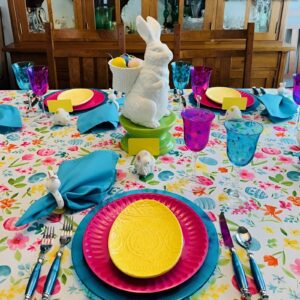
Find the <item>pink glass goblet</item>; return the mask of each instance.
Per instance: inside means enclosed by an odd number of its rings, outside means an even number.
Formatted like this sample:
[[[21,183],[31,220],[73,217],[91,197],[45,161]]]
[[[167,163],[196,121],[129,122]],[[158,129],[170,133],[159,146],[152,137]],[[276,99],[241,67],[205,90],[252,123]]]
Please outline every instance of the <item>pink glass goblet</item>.
[[[298,105],[297,112],[296,129],[297,130],[299,130],[299,126],[300,108],[300,73],[296,74],[294,74],[293,77],[294,84],[293,87],[293,96],[294,102]]]
[[[202,97],[205,93],[209,86],[210,78],[212,73],[212,69],[208,67],[204,66],[192,66],[191,69],[191,83],[194,96],[197,102],[197,107],[200,107],[200,104]]]
[[[38,100],[42,109],[42,114],[40,118],[42,120],[46,118],[48,118],[48,116],[45,111],[44,100],[44,95],[47,93],[48,89],[48,67],[43,65],[34,65],[36,66],[32,66],[28,67],[27,71],[32,90],[34,94],[38,97]]]
[[[191,180],[196,181],[196,172],[197,152],[199,152],[205,148],[208,142],[210,133],[211,125],[214,118],[215,114],[209,110],[196,108],[188,108],[182,111],[181,115],[183,119],[184,131],[184,138],[186,146],[192,151],[193,155],[193,164]]]

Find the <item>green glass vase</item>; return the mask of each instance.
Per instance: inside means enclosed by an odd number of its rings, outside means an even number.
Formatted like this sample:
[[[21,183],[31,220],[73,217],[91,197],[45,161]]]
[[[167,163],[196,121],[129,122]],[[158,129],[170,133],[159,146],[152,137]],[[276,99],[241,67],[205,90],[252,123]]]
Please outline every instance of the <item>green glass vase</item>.
[[[101,7],[96,7],[95,17],[96,21],[96,29],[112,29],[113,25],[112,18],[113,7],[103,6],[105,7],[99,6]]]

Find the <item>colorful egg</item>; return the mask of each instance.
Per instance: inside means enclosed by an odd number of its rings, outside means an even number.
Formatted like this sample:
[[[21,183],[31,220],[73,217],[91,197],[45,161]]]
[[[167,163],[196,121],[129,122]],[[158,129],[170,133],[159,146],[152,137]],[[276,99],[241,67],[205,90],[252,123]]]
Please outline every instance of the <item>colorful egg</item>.
[[[246,191],[247,194],[254,197],[255,198],[261,199],[265,199],[268,198],[268,195],[262,190],[255,187],[246,187],[245,191]]]
[[[126,68],[126,60],[124,58],[120,57],[115,57],[117,58],[113,58],[111,64],[114,66],[122,68]]]
[[[129,57],[131,56],[126,53],[125,53],[121,55],[121,59],[122,57],[126,62],[127,67],[130,60],[131,57]]]
[[[131,59],[128,63],[128,67],[130,68],[134,68],[139,67],[141,62],[140,63],[140,59],[136,58]]]

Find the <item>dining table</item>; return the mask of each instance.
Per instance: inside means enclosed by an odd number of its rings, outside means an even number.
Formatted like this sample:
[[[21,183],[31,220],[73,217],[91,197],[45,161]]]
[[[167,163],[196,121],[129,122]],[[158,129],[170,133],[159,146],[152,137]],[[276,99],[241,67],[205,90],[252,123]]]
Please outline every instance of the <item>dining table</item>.
[[[80,133],[76,127],[78,114],[71,114],[70,124],[66,126],[54,125],[51,118],[45,119],[43,123],[33,122],[34,117],[26,117],[26,92],[21,90],[0,90],[0,104],[7,104],[18,107],[24,120],[21,130],[0,135],[0,299],[24,299],[24,292],[32,269],[38,257],[44,225],[54,226],[57,238],[51,250],[47,254],[33,299],[41,299],[44,283],[52,262],[59,247],[58,236],[63,223],[63,214],[56,211],[47,217],[19,227],[14,226],[16,222],[31,204],[46,193],[45,181],[49,171],[55,172],[63,161],[83,157],[97,150],[107,149],[116,152],[119,156],[116,181],[103,202],[103,206],[113,197],[123,192],[142,189],[154,189],[172,192],[188,199],[205,212],[213,223],[218,235],[220,251],[217,265],[212,275],[202,288],[190,296],[191,300],[208,300],[212,299],[237,300],[241,297],[234,275],[229,248],[224,245],[219,224],[219,214],[224,211],[238,256],[242,262],[252,294],[252,299],[261,299],[255,287],[246,250],[239,246],[234,237],[238,227],[243,226],[249,229],[253,238],[252,251],[264,277],[269,298],[276,300],[300,300],[300,171],[299,156],[300,148],[297,143],[295,130],[296,118],[273,124],[266,116],[261,114],[263,108],[261,104],[254,110],[243,115],[244,118],[261,122],[264,127],[252,162],[239,170],[238,178],[233,176],[233,167],[226,154],[226,130],[224,126],[225,117],[223,113],[215,112],[208,143],[204,150],[199,152],[196,165],[193,164],[192,154],[185,144],[182,119],[180,113],[180,104],[173,102],[173,95],[170,90],[169,102],[176,115],[176,122],[170,131],[176,142],[174,148],[167,153],[156,157],[153,174],[145,177],[139,177],[134,168],[134,157],[121,149],[120,142],[126,131],[119,124],[118,128],[94,133]],[[58,278],[51,299],[98,299],[77,276],[72,261],[72,243],[65,248]],[[227,192],[234,180],[240,180],[240,187],[247,196],[247,201],[237,206],[230,205],[232,200]],[[73,221],[75,230],[92,208],[73,214]],[[196,167],[196,181],[190,181],[186,174]],[[187,100],[191,90],[185,90],[184,95]],[[268,89],[270,93],[277,93],[276,89]],[[81,175],[73,173],[74,178]]]

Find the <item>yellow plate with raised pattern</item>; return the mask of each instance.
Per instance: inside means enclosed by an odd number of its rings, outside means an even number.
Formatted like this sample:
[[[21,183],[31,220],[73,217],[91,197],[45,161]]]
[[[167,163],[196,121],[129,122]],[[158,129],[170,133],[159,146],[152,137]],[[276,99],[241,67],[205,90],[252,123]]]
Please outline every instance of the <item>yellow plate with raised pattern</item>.
[[[214,102],[221,104],[223,104],[223,99],[226,98],[236,98],[241,97],[241,94],[236,90],[231,88],[223,87],[213,87],[207,89],[206,94],[207,97]]]
[[[76,88],[78,89],[71,89],[64,91],[58,95],[57,99],[59,100],[66,99],[70,99],[72,103],[72,106],[78,106],[86,103],[94,96],[94,92],[92,90],[88,89],[80,88]]]
[[[124,273],[132,277],[141,278],[150,278],[162,275],[174,267],[180,258],[183,246],[183,234],[179,223],[177,219],[170,209],[161,203],[155,200],[143,199],[135,202],[127,206],[118,216],[114,222],[109,233],[108,244],[109,253],[112,260],[116,267]]]

